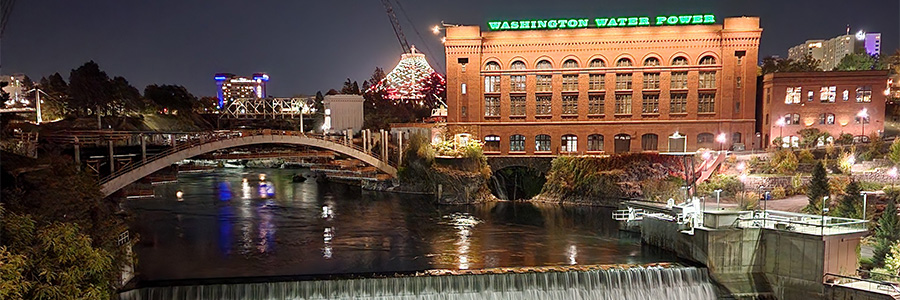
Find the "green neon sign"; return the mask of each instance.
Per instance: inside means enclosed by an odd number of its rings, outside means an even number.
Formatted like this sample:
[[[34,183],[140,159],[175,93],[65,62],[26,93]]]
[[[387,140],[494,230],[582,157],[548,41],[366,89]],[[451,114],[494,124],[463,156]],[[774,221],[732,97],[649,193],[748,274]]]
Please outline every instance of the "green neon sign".
[[[586,18],[568,19],[518,20],[508,20],[488,21],[490,31],[517,30],[563,29],[592,28],[631,27],[652,26],[693,25],[713,24],[716,22],[714,14],[697,14],[693,15],[660,15],[653,18],[645,16],[598,18],[591,20]]]

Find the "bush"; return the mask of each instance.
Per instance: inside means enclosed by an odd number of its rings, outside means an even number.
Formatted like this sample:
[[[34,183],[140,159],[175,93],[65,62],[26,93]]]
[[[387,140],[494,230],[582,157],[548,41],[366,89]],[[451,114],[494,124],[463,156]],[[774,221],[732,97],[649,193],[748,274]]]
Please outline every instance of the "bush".
[[[798,166],[799,162],[797,157],[793,151],[783,149],[775,152],[770,162],[771,169],[780,174],[793,174],[796,170]]]
[[[759,194],[755,192],[745,191],[747,192],[740,192],[737,197],[738,202],[740,210],[754,210],[759,208]]]
[[[780,186],[776,187],[772,190],[771,195],[772,199],[782,199],[786,198],[787,194],[786,189],[783,187]]]
[[[743,184],[737,176],[731,175],[724,175],[720,174],[709,178],[708,181],[698,184],[697,187],[699,194],[704,195],[715,196],[714,190],[721,189],[722,191],[721,197],[733,197],[744,188]]]
[[[836,144],[843,145],[849,145],[853,144],[853,135],[848,133],[844,133],[839,136],[839,137],[835,142]]]
[[[799,162],[805,164],[810,164],[815,163],[815,158],[811,151],[807,149],[805,149],[800,152],[798,159],[799,157]]]

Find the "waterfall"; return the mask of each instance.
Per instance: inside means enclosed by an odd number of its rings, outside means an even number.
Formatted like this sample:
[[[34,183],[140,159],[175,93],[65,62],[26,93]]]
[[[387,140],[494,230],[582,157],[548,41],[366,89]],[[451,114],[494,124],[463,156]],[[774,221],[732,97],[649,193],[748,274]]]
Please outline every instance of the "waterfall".
[[[716,299],[715,288],[709,279],[707,270],[690,267],[667,268],[652,267],[642,268],[560,272],[427,276],[309,281],[294,281],[263,283],[197,285],[189,286],[152,287],[120,292],[121,300],[192,299],[353,299],[361,298],[378,299],[552,299]]]
[[[497,178],[502,178],[502,176],[496,175],[492,175],[491,177],[498,198],[502,200],[509,200],[505,190],[506,186],[499,181],[501,180]]]

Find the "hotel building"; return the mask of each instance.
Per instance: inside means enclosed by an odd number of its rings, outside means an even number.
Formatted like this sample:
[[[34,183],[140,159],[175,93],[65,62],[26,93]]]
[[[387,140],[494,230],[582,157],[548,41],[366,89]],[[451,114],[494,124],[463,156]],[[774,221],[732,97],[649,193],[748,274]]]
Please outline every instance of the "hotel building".
[[[772,73],[764,76],[762,86],[762,134],[772,147],[778,137],[785,137],[782,141],[784,146],[799,146],[800,131],[807,128],[815,128],[829,133],[834,140],[846,133],[857,137],[883,133],[884,127],[885,107],[888,84],[888,70],[883,70],[867,71],[795,72]]]
[[[855,53],[864,52],[870,55],[880,55],[881,51],[881,33],[867,33],[860,31],[853,35],[849,34],[839,36],[826,40],[808,40],[804,43],[790,48],[788,51],[788,58],[794,60],[799,60],[806,56],[808,56],[819,61],[819,66],[826,71],[830,71],[839,65],[841,60],[847,55]]]
[[[214,78],[217,85],[217,95],[218,101],[217,108],[221,109],[233,99],[246,98],[266,98],[266,84],[270,77],[265,73],[254,73],[251,78],[243,77],[228,73],[217,73]]]
[[[446,28],[448,131],[454,134],[466,133],[485,142],[485,154],[524,155],[591,154],[641,151],[678,152],[707,148],[748,148],[759,143],[754,139],[757,56],[761,30],[758,17],[726,17],[720,25],[712,15],[698,15],[679,26],[676,17],[551,20],[557,27],[551,30],[522,28],[547,27],[548,21],[489,22],[490,31],[482,31],[481,26],[455,26]],[[724,143],[716,142],[716,136],[725,136]],[[560,28],[565,24],[575,28]],[[517,30],[502,30],[515,26]]]

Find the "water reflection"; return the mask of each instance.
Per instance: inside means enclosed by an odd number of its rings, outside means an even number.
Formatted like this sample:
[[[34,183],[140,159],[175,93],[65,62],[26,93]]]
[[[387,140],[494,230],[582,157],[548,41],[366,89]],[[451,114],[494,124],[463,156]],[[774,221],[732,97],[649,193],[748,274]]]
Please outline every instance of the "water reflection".
[[[490,203],[466,206],[438,206],[427,197],[409,197],[392,194],[367,192],[346,185],[317,183],[314,179],[295,184],[291,179],[296,170],[265,170],[266,180],[257,182],[258,171],[219,170],[214,172],[182,175],[177,183],[157,186],[157,195],[168,195],[172,198],[143,199],[127,202],[135,217],[133,227],[144,240],[136,249],[140,263],[138,269],[146,279],[213,278],[223,277],[414,271],[433,268],[466,269],[493,267],[646,262],[675,259],[668,254],[642,250],[638,236],[620,233],[610,217],[613,209],[513,203]],[[175,190],[183,190],[189,201],[178,203],[174,198]]]

